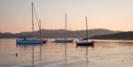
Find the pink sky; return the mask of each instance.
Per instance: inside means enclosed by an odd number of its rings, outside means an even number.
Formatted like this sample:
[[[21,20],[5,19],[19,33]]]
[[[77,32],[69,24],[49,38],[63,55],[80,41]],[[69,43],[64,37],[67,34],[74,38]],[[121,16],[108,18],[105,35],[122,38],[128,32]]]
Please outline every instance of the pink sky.
[[[113,30],[129,31],[133,31],[133,26],[132,28],[133,22],[133,1],[129,0],[34,0],[37,12],[42,21],[42,28],[45,29],[64,29],[64,15],[66,11],[68,15],[68,26],[70,30],[78,30],[85,29],[85,25],[84,16],[88,16],[88,23],[89,29],[101,28]],[[0,0],[0,10],[1,8],[0,15],[0,32],[14,32],[14,33],[18,32],[27,31],[31,31],[31,1],[33,0]],[[37,26],[36,29],[37,31]]]

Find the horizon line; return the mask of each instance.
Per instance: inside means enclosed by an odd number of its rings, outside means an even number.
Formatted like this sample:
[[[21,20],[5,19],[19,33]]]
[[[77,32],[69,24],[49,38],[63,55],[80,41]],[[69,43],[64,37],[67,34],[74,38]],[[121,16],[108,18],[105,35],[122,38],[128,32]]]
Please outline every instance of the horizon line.
[[[99,29],[112,31],[118,31],[125,32],[132,31],[130,30],[125,31],[119,30],[114,30],[102,28],[96,28],[92,29],[87,29],[90,30],[94,30]],[[31,31],[27,31],[15,32],[10,32],[6,31],[8,32],[0,32],[1,33],[14,33],[12,34],[18,33],[29,32],[33,32]],[[64,29],[41,29],[44,30],[66,30]],[[67,30],[70,31],[77,31],[86,30],[84,29],[80,29],[76,30]],[[35,32],[36,32],[40,30],[35,30]]]

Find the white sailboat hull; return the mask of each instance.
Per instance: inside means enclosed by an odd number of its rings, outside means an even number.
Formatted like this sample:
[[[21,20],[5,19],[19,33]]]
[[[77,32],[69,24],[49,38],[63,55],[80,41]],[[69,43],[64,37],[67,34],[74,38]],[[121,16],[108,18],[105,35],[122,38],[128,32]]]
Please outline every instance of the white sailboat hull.
[[[93,48],[94,44],[94,41],[86,40],[79,40],[81,41],[77,41],[76,44],[78,46],[92,46]]]

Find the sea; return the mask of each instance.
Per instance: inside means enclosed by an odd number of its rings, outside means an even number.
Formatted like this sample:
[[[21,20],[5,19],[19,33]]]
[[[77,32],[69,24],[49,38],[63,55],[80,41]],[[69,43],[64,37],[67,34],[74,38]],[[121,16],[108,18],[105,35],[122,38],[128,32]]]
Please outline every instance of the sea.
[[[38,45],[22,45],[16,44],[16,39],[0,39],[0,67],[133,67],[133,41],[131,40],[94,40],[95,42],[94,47],[83,47],[79,46],[77,47],[75,42],[71,43],[58,43],[52,42],[49,38],[49,40],[46,44]]]

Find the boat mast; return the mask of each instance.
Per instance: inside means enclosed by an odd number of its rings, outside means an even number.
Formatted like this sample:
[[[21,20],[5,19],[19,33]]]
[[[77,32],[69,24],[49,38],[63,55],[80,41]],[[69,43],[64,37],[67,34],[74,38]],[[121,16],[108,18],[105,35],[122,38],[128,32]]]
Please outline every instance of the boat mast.
[[[33,13],[34,10],[34,6],[32,1],[32,36],[33,38],[34,30],[34,11]]]
[[[67,38],[67,13],[65,13],[65,41]]]
[[[87,16],[85,17],[86,27],[86,36],[88,39],[88,25],[87,20]]]
[[[41,20],[39,18],[39,23],[38,23],[40,35],[40,40],[42,36],[41,24]]]

